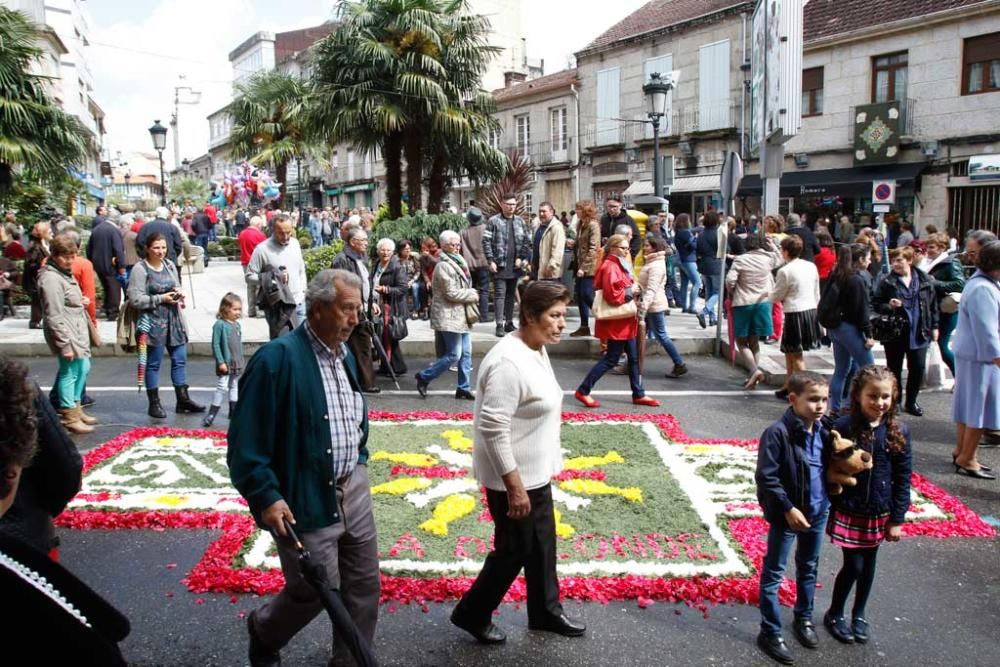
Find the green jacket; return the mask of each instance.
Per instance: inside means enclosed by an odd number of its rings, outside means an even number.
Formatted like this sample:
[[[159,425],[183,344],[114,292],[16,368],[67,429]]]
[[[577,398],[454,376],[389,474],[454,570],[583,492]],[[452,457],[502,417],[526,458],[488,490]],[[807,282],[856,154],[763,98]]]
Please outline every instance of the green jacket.
[[[965,284],[964,273],[960,262],[956,254],[936,264],[928,273],[932,278],[936,294],[939,300],[949,293],[954,292],[962,292]]]
[[[261,348],[251,358],[239,383],[239,399],[229,426],[227,458],[231,481],[247,502],[254,517],[260,525],[262,511],[281,498],[287,502],[296,519],[296,527],[304,533],[332,525],[340,520],[333,475],[332,446],[324,389],[319,367],[304,326],[300,326],[290,334],[272,341]],[[367,404],[365,400],[358,464],[366,464],[368,459],[367,441],[368,433]],[[359,392],[356,361],[348,350],[346,361],[347,373],[353,390]]]

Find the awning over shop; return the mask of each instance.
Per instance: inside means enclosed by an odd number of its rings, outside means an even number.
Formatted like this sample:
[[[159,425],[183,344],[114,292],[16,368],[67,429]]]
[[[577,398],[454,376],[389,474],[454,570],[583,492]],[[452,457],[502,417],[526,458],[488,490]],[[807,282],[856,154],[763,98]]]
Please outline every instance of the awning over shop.
[[[787,197],[806,195],[834,195],[850,197],[871,197],[873,180],[895,180],[897,184],[897,192],[904,195],[913,193],[916,180],[922,170],[926,167],[926,163],[921,162],[865,167],[856,167],[837,169],[787,172],[781,177],[780,196]],[[762,185],[760,175],[752,174],[743,178],[737,196],[762,196]]]
[[[679,193],[704,192],[719,192],[721,185],[721,174],[700,174],[696,175],[675,177],[674,182],[670,189],[670,194]]]
[[[375,189],[375,183],[370,182],[368,183],[364,183],[351,185],[343,187],[342,191],[345,193],[373,190]]]
[[[653,194],[653,187],[651,181],[636,181],[631,183],[628,188],[621,194],[626,197],[633,197],[641,195],[649,195]]]
[[[341,193],[341,187],[334,187],[332,188],[326,188],[325,194],[329,196],[335,196]]]

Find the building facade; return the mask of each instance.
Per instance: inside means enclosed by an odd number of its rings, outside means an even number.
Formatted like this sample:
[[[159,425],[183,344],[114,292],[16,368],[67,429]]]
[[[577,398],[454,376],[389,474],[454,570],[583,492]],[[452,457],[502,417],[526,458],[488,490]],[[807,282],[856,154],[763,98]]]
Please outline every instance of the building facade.
[[[843,212],[864,220],[873,214],[873,181],[895,182],[895,202],[887,206],[892,217],[912,220],[919,230],[931,223],[941,230],[950,226],[961,232],[984,225],[996,231],[1000,225],[1000,27],[1000,2],[992,0],[897,1],[880,3],[875,12],[862,0],[812,0],[805,8],[803,64],[803,118],[800,133],[788,143],[781,189],[783,208],[830,216]],[[871,146],[859,143],[867,125],[857,122],[870,105],[893,103],[898,112],[897,136],[887,138],[896,151],[870,167],[859,160],[858,151],[871,152]],[[759,192],[759,181],[750,180],[742,193],[751,197]],[[977,170],[977,165],[998,164],[997,171]]]
[[[695,213],[720,204],[718,192],[723,161],[728,151],[739,151],[741,134],[749,103],[744,96],[744,77],[740,65],[746,60],[747,22],[753,3],[730,0],[676,0],[671,3],[651,2],[616,24],[576,54],[579,80],[580,197],[593,198],[601,208],[607,196],[624,197],[628,206],[637,196],[653,194],[653,129],[648,116],[648,101],[642,90],[652,73],[677,73],[676,83],[668,98],[666,114],[660,123],[660,155],[673,157],[673,172],[665,174],[670,211]]]

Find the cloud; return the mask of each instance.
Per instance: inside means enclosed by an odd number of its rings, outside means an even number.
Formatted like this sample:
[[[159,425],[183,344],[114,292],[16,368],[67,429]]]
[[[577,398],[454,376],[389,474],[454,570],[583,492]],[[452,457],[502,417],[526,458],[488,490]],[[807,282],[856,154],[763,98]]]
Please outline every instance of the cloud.
[[[106,113],[105,147],[112,153],[152,149],[148,128],[156,118],[167,126],[173,112],[174,86],[189,86],[202,93],[198,105],[179,105],[180,157],[192,159],[205,153],[208,146],[208,125],[206,116],[225,105],[231,98],[232,69],[227,54],[254,33],[263,30],[278,32],[322,23],[326,17],[319,13],[309,17],[296,10],[292,19],[285,11],[277,21],[269,20],[253,0],[161,0],[143,15],[117,19],[103,24],[92,22],[88,59],[94,78],[94,97]],[[173,135],[169,134],[164,160],[169,169],[174,164]],[[315,1],[307,4],[320,11],[328,3]]]

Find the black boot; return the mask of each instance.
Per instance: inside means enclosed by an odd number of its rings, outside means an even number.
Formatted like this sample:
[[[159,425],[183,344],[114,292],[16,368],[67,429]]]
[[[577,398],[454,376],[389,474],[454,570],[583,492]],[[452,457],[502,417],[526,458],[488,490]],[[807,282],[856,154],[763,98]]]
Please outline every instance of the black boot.
[[[202,422],[202,427],[210,427],[213,423],[219,411],[221,406],[215,405],[211,405],[207,413]]]
[[[197,413],[204,412],[206,408],[192,401],[188,395],[188,385],[175,385],[176,401],[176,413]]]
[[[159,419],[163,419],[167,416],[160,401],[158,394],[158,389],[147,389],[148,405],[148,416]]]
[[[229,405],[227,419],[232,420],[235,411],[236,405],[236,401],[229,401]]]

